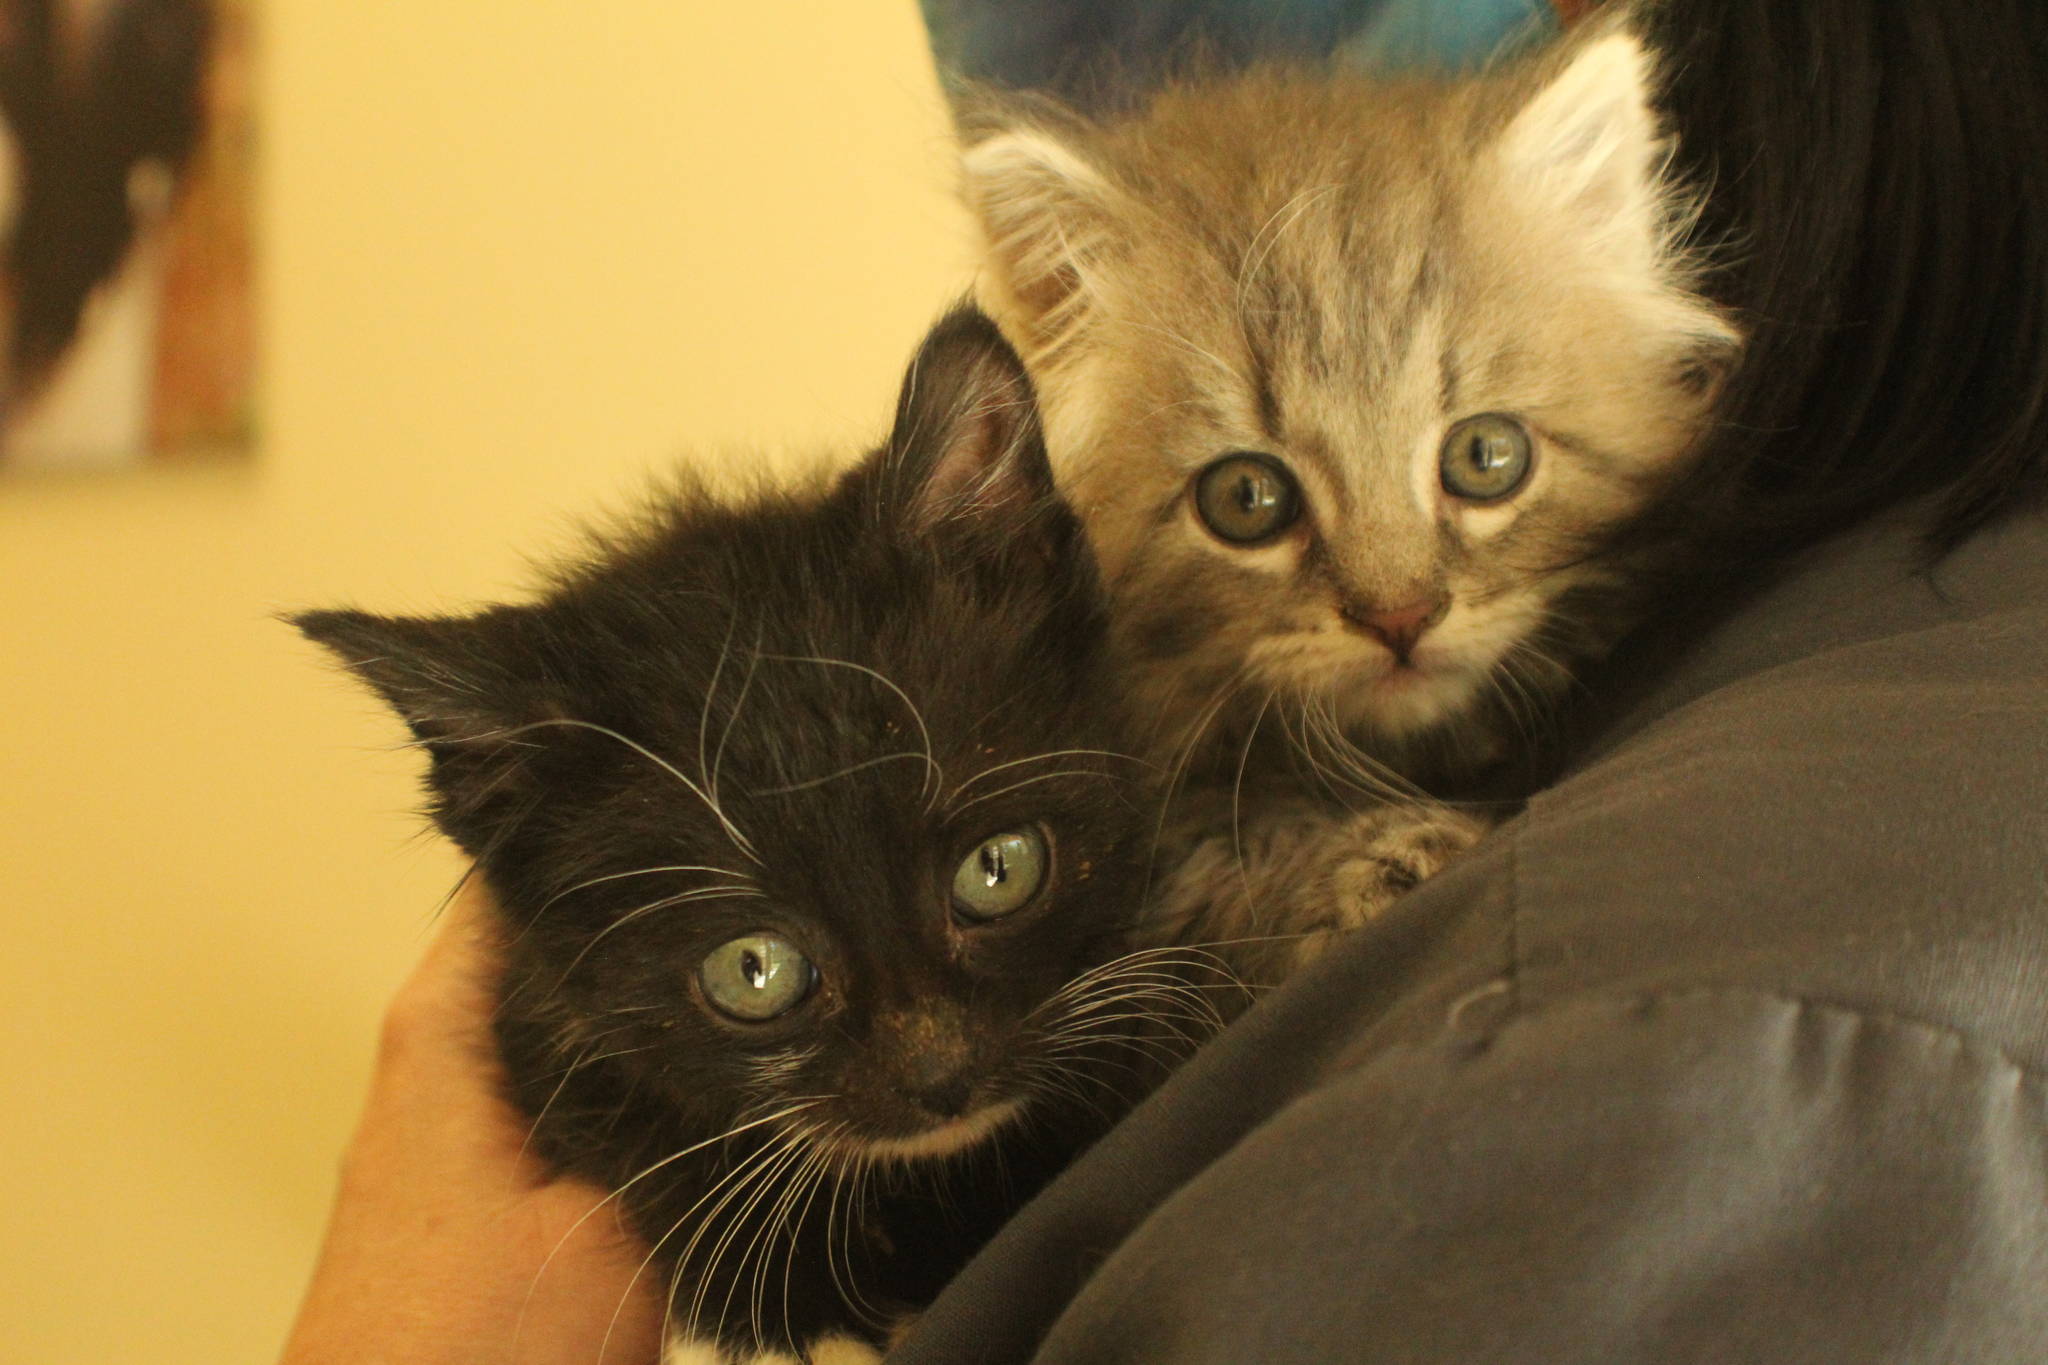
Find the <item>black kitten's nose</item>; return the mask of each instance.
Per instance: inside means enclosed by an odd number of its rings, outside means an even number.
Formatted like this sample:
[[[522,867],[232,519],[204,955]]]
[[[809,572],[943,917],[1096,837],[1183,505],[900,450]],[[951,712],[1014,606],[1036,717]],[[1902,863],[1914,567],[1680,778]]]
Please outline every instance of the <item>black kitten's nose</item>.
[[[971,1102],[973,1087],[972,1079],[965,1071],[957,1071],[947,1076],[924,1079],[912,1089],[911,1096],[920,1106],[936,1116],[955,1119],[965,1113]]]
[[[920,1009],[887,1015],[880,1022],[880,1030],[893,1044],[893,1073],[899,1095],[928,1113],[945,1119],[966,1113],[972,1102],[976,1072],[975,1051],[968,1043],[968,1022],[958,1007],[932,1003]]]

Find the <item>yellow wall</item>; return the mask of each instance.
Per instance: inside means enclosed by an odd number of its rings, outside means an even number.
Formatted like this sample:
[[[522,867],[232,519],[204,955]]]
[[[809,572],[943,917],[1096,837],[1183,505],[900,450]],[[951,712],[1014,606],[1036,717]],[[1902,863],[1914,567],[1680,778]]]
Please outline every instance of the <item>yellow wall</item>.
[[[458,862],[408,815],[414,766],[393,723],[267,614],[345,598],[383,609],[438,608],[508,591],[580,515],[616,506],[677,455],[849,449],[879,434],[900,366],[924,324],[967,279],[965,233],[949,204],[944,124],[912,2],[812,4],[269,0],[262,13],[264,440],[247,465],[0,485],[0,1360],[47,1365],[261,1361],[274,1354],[307,1270],[383,997],[405,968]]]

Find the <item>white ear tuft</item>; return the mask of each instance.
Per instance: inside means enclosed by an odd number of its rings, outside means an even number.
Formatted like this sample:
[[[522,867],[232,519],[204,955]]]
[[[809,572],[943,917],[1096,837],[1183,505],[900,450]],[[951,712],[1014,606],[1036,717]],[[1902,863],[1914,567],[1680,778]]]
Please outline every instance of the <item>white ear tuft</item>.
[[[1547,211],[1567,215],[1579,231],[1595,240],[1633,242],[1653,250],[1665,228],[1659,178],[1664,150],[1656,113],[1651,106],[1652,58],[1636,36],[1617,32],[1592,42],[1533,96],[1511,121],[1497,147],[1506,172]]]
[[[1054,202],[1061,199],[1100,200],[1107,195],[1108,185],[1092,166],[1079,155],[1041,131],[1004,131],[969,147],[962,156],[971,198],[979,199],[987,195]]]
[[[1105,178],[1081,155],[1040,130],[1005,130],[965,149],[962,160],[964,198],[981,223],[998,296],[985,300],[994,312],[1045,347],[1070,328],[1104,244],[1115,192]]]

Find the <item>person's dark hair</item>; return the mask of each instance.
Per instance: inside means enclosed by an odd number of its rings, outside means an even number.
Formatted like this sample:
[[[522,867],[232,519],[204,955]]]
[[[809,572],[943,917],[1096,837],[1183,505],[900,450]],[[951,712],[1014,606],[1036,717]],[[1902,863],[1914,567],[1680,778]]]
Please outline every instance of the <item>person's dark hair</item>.
[[[1729,386],[1712,448],[1646,534],[1719,520],[1733,543],[1764,551],[1788,548],[1913,497],[1932,499],[1929,545],[1940,552],[2048,488],[2048,6],[2034,0],[1899,4],[1886,0],[1664,0],[1648,10],[1648,34],[1665,56],[1668,101],[1685,175],[1708,190],[1702,238],[1720,244],[1723,262],[1708,291],[1736,309],[1754,341]]]

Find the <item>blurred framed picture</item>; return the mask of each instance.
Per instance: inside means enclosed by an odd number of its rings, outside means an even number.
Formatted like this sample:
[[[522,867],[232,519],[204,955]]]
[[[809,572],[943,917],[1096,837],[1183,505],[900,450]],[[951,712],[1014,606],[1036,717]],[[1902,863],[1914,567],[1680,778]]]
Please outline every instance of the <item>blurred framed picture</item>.
[[[0,472],[115,467],[250,447],[255,344],[252,287],[252,0],[0,0]]]

